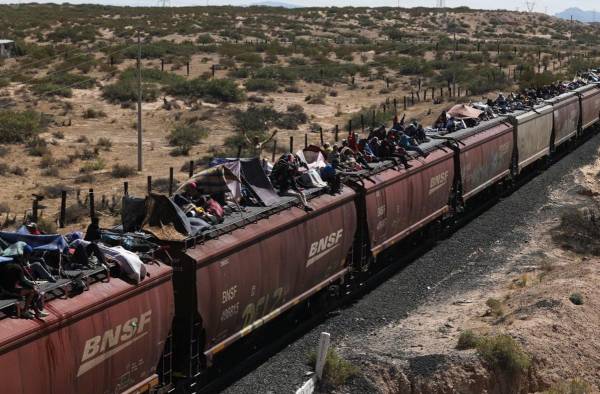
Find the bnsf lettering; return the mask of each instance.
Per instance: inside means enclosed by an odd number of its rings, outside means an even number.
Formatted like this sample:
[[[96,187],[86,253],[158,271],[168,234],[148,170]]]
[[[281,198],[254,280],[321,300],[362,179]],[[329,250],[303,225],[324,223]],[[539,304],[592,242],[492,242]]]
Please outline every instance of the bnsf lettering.
[[[430,183],[429,195],[430,194],[431,194],[440,188],[445,184],[446,184],[448,176],[448,171],[445,171],[431,178]]]
[[[141,315],[138,320],[138,317],[130,319],[123,324],[117,326],[111,329],[106,330],[103,334],[87,340],[85,344],[82,359],[82,363],[119,345],[130,340],[137,335],[141,335],[144,331],[145,326],[149,324],[152,311],[150,310]]]
[[[343,229],[341,229],[336,232],[334,232],[327,236],[311,244],[309,254],[309,258],[310,258],[323,251],[332,247],[338,243],[342,237]]]
[[[235,299],[237,292],[237,285],[235,285],[226,290],[222,292],[222,304],[224,304]]]

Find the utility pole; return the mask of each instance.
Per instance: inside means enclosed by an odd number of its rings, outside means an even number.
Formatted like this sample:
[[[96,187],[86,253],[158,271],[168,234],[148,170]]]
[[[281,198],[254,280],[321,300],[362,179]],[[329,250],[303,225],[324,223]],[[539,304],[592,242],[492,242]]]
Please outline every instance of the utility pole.
[[[141,56],[141,43],[140,32],[139,29],[137,33],[138,53],[137,61],[138,77],[138,92],[137,115],[137,124],[138,142],[137,151],[138,165],[137,169],[140,173],[143,169],[142,146],[142,79]]]

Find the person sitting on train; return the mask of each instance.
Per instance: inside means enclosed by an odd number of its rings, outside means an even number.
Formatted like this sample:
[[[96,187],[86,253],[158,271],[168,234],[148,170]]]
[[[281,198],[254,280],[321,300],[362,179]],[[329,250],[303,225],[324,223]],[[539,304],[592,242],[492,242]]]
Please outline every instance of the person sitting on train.
[[[308,203],[304,194],[299,188],[295,178],[299,172],[299,164],[295,156],[289,152],[280,157],[274,166],[270,178],[272,183],[278,190],[279,196],[289,196],[297,198],[307,213],[314,210]]]
[[[82,239],[81,233],[76,232],[71,234],[69,246],[70,250],[72,250],[72,258],[71,262],[82,267],[87,267],[102,266],[109,273],[109,269],[104,254],[97,243]]]
[[[438,129],[442,129],[446,128],[446,124],[448,119],[446,111],[442,111],[442,112],[439,117],[438,117],[434,123],[434,128]]]
[[[340,159],[340,155],[339,151],[340,149],[338,145],[334,144],[332,147],[331,152],[329,152],[326,158],[326,161],[331,164],[335,166],[339,165]]]
[[[324,167],[320,169],[320,175],[323,181],[327,182],[330,194],[338,194],[341,190],[341,181],[340,176],[337,172],[336,165],[332,164],[333,163],[329,163]]]
[[[0,297],[5,299],[8,298],[25,298],[24,310],[21,314],[22,317],[29,319],[36,317],[38,320],[49,315],[43,311],[40,293],[36,284],[27,278],[21,265],[15,262],[4,262],[0,264]]]
[[[429,141],[429,138],[428,138],[422,125],[420,124],[418,124],[415,133],[415,137],[414,137],[418,143],[424,143]]]
[[[41,235],[43,234],[39,229],[36,223],[34,222],[30,222],[25,225],[26,230],[32,235]]]
[[[378,161],[378,159],[371,147],[367,139],[360,139],[358,145],[359,149],[359,153],[361,153],[367,162],[373,162]],[[375,140],[378,137],[374,137]]]
[[[16,263],[20,264],[24,271],[34,280],[40,280],[54,282],[58,281],[49,273],[50,269],[49,268],[42,259],[34,260],[32,256],[33,250],[31,246],[21,241],[15,243],[10,245],[3,251],[2,256],[12,258]]]
[[[398,146],[390,139],[382,140],[379,145],[378,154],[380,158],[387,159],[391,158],[398,159],[404,166],[406,170],[412,167],[408,162],[408,155],[406,151],[402,147]]]
[[[399,146],[403,148],[407,151],[415,151],[424,158],[425,158],[429,155],[428,153],[423,151],[414,141],[414,140],[404,133],[400,133],[399,142]]]
[[[99,217],[95,216],[91,218],[91,222],[89,226],[87,227],[86,232],[84,239],[87,241],[94,242],[99,241],[101,238],[101,232],[99,224]]]
[[[404,123],[406,114],[403,114],[403,115],[400,121],[398,121],[398,118],[396,114],[393,119],[392,129],[398,131],[403,131],[404,129]]]

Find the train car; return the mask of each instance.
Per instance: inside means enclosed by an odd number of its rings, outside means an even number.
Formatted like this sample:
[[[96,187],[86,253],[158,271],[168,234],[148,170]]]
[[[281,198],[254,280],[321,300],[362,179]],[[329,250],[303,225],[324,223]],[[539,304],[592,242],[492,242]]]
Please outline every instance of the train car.
[[[513,131],[513,127],[506,118],[500,117],[484,122],[477,126],[448,134],[447,136],[459,141],[457,145],[459,154],[461,187],[460,188],[462,200],[465,202],[487,188],[509,176],[511,167],[513,163]]]
[[[553,152],[561,145],[577,135],[580,127],[580,100],[577,94],[572,92],[568,92],[545,101],[553,107],[553,125],[551,143],[551,151]]]
[[[212,359],[221,351],[257,328],[332,284],[342,281],[349,269],[347,259],[353,243],[357,226],[355,192],[345,186],[341,193],[336,195],[321,194],[309,200],[315,211],[308,213],[296,207],[297,200],[283,196],[279,205],[268,207],[247,207],[245,212],[232,215],[222,226],[216,226],[215,231],[224,226],[228,229],[217,234],[206,233],[201,241],[183,251],[173,246],[170,258],[175,269],[174,277],[176,310],[174,329],[175,369],[179,376],[188,378],[197,376],[206,365],[210,366]]]
[[[514,176],[518,175],[521,171],[541,158],[550,155],[551,140],[553,127],[553,106],[547,104],[534,107],[532,111],[513,113],[508,116],[514,128],[514,153],[516,160],[516,166],[512,170]]]
[[[444,142],[437,140],[421,145],[422,149],[430,153],[427,158],[414,157],[410,163],[413,167],[408,170],[396,168],[390,168],[375,174],[368,175],[359,184],[355,183],[354,187],[361,194],[360,199],[365,201],[358,205],[364,207],[369,247],[372,254],[376,256],[382,251],[424,226],[448,213],[451,207],[451,195],[455,170],[454,154],[452,149],[444,146]]]
[[[574,90],[580,96],[581,130],[585,130],[600,120],[600,84],[590,84]]]
[[[32,320],[13,318],[5,315],[0,321],[0,369],[5,378],[2,383],[2,392],[14,394],[19,393],[25,394],[136,393],[150,392],[159,383],[157,369],[168,339],[174,311],[173,301],[172,270],[168,265],[157,264],[147,265],[149,276],[135,286],[118,278],[104,278],[90,285],[89,290],[71,297],[67,283],[52,292],[63,295],[46,302],[46,310],[50,315],[42,320]]]

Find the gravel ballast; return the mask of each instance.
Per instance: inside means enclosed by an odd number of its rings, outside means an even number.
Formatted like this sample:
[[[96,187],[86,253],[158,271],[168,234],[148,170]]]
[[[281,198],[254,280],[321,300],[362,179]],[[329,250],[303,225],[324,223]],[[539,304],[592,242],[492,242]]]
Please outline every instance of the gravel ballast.
[[[432,300],[456,295],[475,287],[490,273],[505,263],[508,255],[516,246],[526,242],[525,226],[536,220],[549,200],[549,191],[572,178],[575,169],[596,161],[600,140],[597,134],[580,147],[523,186],[507,198],[502,200],[447,239],[439,242],[436,246],[351,306],[333,315],[306,335],[293,343],[224,391],[229,394],[238,393],[294,393],[306,379],[308,353],[316,347],[320,331],[331,332],[333,346],[338,342],[347,339],[365,337],[393,321],[400,321],[421,304]]]

